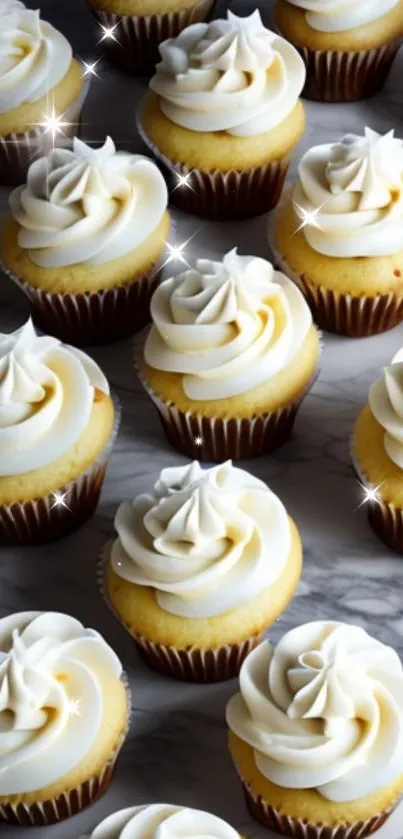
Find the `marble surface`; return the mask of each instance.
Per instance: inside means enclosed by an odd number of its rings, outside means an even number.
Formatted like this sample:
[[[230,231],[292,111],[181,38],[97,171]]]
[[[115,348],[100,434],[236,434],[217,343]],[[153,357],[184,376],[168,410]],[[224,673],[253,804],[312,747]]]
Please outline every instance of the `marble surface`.
[[[208,809],[233,823],[246,837],[263,839],[269,834],[249,819],[227,751],[223,712],[228,698],[236,690],[236,681],[216,686],[181,685],[152,673],[140,662],[131,640],[103,604],[95,583],[95,563],[110,530],[118,502],[148,488],[162,467],[185,461],[168,447],[151,404],[142,392],[131,367],[130,341],[92,351],[123,403],[123,420],[97,513],[85,527],[65,541],[37,549],[2,550],[0,558],[0,614],[28,609],[61,610],[100,630],[122,659],[130,678],[133,696],[133,718],[130,735],[122,753],[116,777],[107,795],[89,810],[60,826],[33,830],[1,827],[1,839],[32,836],[36,839],[77,839],[113,810],[137,803],[165,801]],[[304,546],[305,570],[296,596],[269,635],[275,640],[291,626],[313,619],[329,618],[358,623],[403,654],[403,562],[378,541],[367,525],[364,509],[357,510],[363,495],[352,471],[349,458],[349,437],[357,411],[366,398],[368,385],[403,343],[403,325],[382,336],[356,341],[326,335],[321,374],[300,412],[292,441],[277,454],[244,464],[280,495],[301,530]],[[403,54],[399,56],[383,94],[366,102],[346,106],[307,103],[308,129],[295,158],[313,142],[332,140],[342,132],[363,129],[365,123],[382,132],[394,127],[399,137],[403,135]],[[107,131],[123,147],[140,150],[133,116],[144,85],[102,64],[99,78],[94,81],[85,110],[85,134],[90,140],[102,139]],[[176,213],[178,242],[193,237],[188,254],[218,257],[235,245],[243,252],[267,256],[265,218],[245,223],[214,225]],[[70,37],[78,54],[87,58],[96,56],[96,34],[83,0],[70,0],[66,3],[43,0],[43,12]],[[28,316],[25,298],[2,276],[0,280],[0,330],[16,328]],[[376,836],[380,839],[403,839],[403,807]],[[231,8],[239,10],[256,4],[232,2]],[[0,190],[1,210],[6,208],[7,190]],[[261,4],[268,15],[271,3]]]

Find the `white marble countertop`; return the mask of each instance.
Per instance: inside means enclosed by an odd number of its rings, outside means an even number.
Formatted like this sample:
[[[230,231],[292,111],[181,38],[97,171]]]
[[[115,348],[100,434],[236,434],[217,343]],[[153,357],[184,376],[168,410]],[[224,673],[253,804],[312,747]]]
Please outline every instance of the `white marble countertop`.
[[[81,815],[58,826],[41,829],[1,828],[1,839],[33,836],[37,839],[77,839],[110,812],[132,804],[166,801],[210,810],[231,822],[244,836],[263,839],[270,835],[249,818],[227,750],[224,711],[226,701],[236,688],[236,681],[214,686],[185,685],[156,675],[140,662],[132,642],[102,602],[95,583],[95,565],[100,550],[111,531],[113,515],[120,501],[148,488],[161,467],[185,461],[167,445],[153,409],[137,383],[131,364],[130,341],[92,351],[123,403],[123,420],[97,513],[88,524],[68,539],[42,548],[0,550],[0,613],[38,608],[65,611],[102,632],[120,656],[129,675],[133,694],[133,723],[113,784],[104,798]],[[300,411],[292,441],[275,454],[244,464],[277,492],[300,528],[304,544],[305,568],[296,596],[269,635],[275,639],[292,626],[308,620],[326,618],[356,622],[403,654],[403,561],[381,544],[371,532],[363,510],[356,510],[363,496],[351,470],[348,439],[359,407],[365,400],[369,383],[403,343],[403,325],[384,335],[357,341],[326,335],[321,375]],[[395,128],[398,137],[403,135],[403,57],[400,53],[386,89],[374,99],[351,105],[307,104],[308,129],[296,156],[313,142],[333,140],[343,131],[361,131],[366,123],[380,132]],[[93,141],[109,132],[121,146],[138,151],[134,114],[143,84],[104,65],[93,84],[85,110],[85,135]],[[189,254],[218,257],[236,245],[241,252],[267,256],[264,218],[236,224],[212,224],[176,213],[179,241],[194,235]],[[72,39],[76,52],[87,58],[96,55],[94,30],[83,0],[70,0],[66,3],[42,0],[43,13]],[[4,277],[0,278],[0,330],[10,330],[21,324],[29,312],[24,297]],[[380,839],[403,839],[403,807],[376,836]],[[254,7],[255,3],[233,2],[231,8]],[[7,192],[0,189],[1,210],[6,208]],[[261,3],[266,12],[272,3]]]

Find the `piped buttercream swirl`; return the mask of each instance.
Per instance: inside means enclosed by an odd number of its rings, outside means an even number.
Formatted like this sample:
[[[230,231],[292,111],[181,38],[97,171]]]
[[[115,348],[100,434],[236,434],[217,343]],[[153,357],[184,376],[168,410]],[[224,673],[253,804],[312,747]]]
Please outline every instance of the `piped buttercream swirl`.
[[[168,203],[167,189],[163,177],[155,164],[145,157],[117,151],[112,140],[109,136],[101,148],[93,149],[75,137],[73,150],[55,149],[47,156],[35,161],[29,169],[27,184],[16,189],[10,197],[11,212],[20,226],[18,240],[20,247],[28,250],[32,262],[42,267],[60,267],[80,263],[92,265],[105,263],[118,258],[142,244],[159,225]]]
[[[216,816],[203,811],[178,806],[162,804],[143,805],[124,809],[109,816],[97,826],[91,834],[81,837],[83,839],[239,839],[239,834],[228,824]]]
[[[88,753],[100,732],[105,700],[105,680],[120,679],[122,671],[121,664],[113,651],[96,631],[84,628],[80,622],[69,616],[57,613],[22,612],[0,620],[0,794],[4,796],[29,792],[48,786],[72,770]]]
[[[372,414],[385,431],[384,444],[387,455],[399,468],[403,470],[403,349],[400,349],[393,358],[391,364],[385,367],[380,378],[372,384],[369,393],[369,404]]]
[[[302,222],[303,232],[309,245],[318,252],[331,257],[366,257],[390,255],[403,250],[403,142],[395,137],[393,130],[382,136],[366,127],[364,136],[350,134],[343,137],[338,143],[313,147],[303,157],[299,166],[299,177],[292,194],[295,212]],[[310,213],[313,221],[309,222]]]
[[[301,626],[287,633],[275,648],[266,641],[247,657],[240,674],[240,693],[231,699],[227,708],[227,719],[230,729],[253,748],[257,768],[269,780],[280,787],[298,789],[317,789],[323,797],[336,802],[350,801],[369,795],[391,783],[403,773],[403,667],[396,652],[370,636],[361,628],[337,622],[318,621]]]
[[[228,462],[210,469],[202,469],[197,461],[188,466],[164,469],[152,493],[140,495],[132,502],[122,502],[114,519],[118,537],[113,544],[111,552],[111,565],[116,574],[134,584],[155,588],[158,603],[163,610],[187,618],[204,618],[224,613],[254,598],[271,585],[283,571],[288,559],[291,547],[290,525],[284,506],[263,482]]]
[[[305,69],[302,60],[292,45],[263,26],[259,12],[257,9],[252,15],[241,19],[229,11],[227,19],[191,25],[176,37],[165,41],[160,47],[162,60],[150,82],[151,89],[160,96],[162,111],[175,123],[193,131],[206,132],[224,131],[237,136],[255,135],[269,130],[284,120],[295,106],[305,81]]]
[[[12,0],[3,0],[0,10],[1,25],[0,30],[0,114],[7,112],[25,103],[35,102],[43,97],[63,79],[69,69],[72,58],[72,50],[66,38],[50,24],[41,20],[39,11],[30,10]]]
[[[8,476],[22,474],[46,465],[54,461],[71,447],[79,438],[89,422],[95,392],[95,388],[107,394],[109,390],[107,380],[98,366],[88,355],[51,337],[38,337],[30,320],[24,326],[10,334],[0,333],[0,476]]]
[[[337,32],[346,31],[375,21],[387,14],[398,5],[399,0],[359,0],[355,2],[351,0],[286,0],[290,4],[306,10],[306,22],[314,29],[324,32]]]
[[[270,263],[263,259],[238,255],[235,249],[227,254],[220,263],[201,259],[197,261],[195,272],[190,270],[163,282],[154,293],[151,304],[153,325],[146,341],[144,355],[146,362],[156,369],[183,374],[182,384],[185,395],[194,400],[221,399],[244,393],[262,384],[281,370],[296,356],[312,324],[310,311],[299,289],[280,272],[275,271]]]

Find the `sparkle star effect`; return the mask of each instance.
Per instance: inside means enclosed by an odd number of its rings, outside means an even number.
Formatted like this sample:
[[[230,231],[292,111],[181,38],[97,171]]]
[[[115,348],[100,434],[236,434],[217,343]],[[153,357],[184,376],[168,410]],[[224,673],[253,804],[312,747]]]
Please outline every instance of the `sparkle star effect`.
[[[203,444],[203,440],[201,436],[197,436],[199,437],[196,437],[194,442],[197,447],[201,447]]]
[[[68,705],[68,710],[70,715],[75,716],[81,716],[80,706],[81,700],[81,698],[73,698],[69,700]]]
[[[99,78],[99,75],[96,69],[98,64],[99,64],[99,60],[98,60],[91,62],[87,62],[83,61],[84,68],[83,76],[91,76],[91,75],[96,77]]]
[[[185,251],[186,247],[196,234],[194,234],[184,242],[180,244],[172,244],[164,240],[165,245],[167,250],[167,256],[164,263],[163,262],[162,268],[168,265],[172,262],[178,262],[184,265],[191,270],[191,267],[187,260],[185,256]]]
[[[323,207],[323,205],[316,208],[311,208],[308,210],[299,205],[296,201],[292,201],[296,210],[297,216],[301,219],[301,223],[297,229],[295,230],[293,235],[295,235],[306,227],[312,227],[319,230],[323,232],[323,229],[319,221],[318,217]]]
[[[364,497],[362,501],[356,509],[358,509],[368,503],[380,503],[381,500],[378,494],[383,482],[375,487],[368,487],[360,482],[359,483],[364,493]]]
[[[100,43],[106,40],[112,40],[118,43],[118,40],[115,33],[117,28],[117,24],[111,26],[101,25],[102,35],[99,42]]]
[[[176,184],[172,190],[174,193],[178,188],[182,188],[184,187],[190,189],[195,192],[194,188],[192,185],[191,181],[193,173],[193,170],[186,174],[181,174],[173,170],[172,170],[177,180]]]
[[[45,135],[50,134],[53,143],[55,143],[56,137],[60,135],[66,136],[64,130],[66,128],[71,127],[72,123],[67,122],[64,118],[64,114],[57,114],[54,107],[49,112],[43,115],[43,121],[36,124],[39,127],[43,128],[43,134]]]
[[[54,501],[52,505],[52,509],[57,508],[63,508],[63,507],[69,510],[70,509],[67,503],[66,502],[67,493],[61,493],[56,491],[52,493]]]

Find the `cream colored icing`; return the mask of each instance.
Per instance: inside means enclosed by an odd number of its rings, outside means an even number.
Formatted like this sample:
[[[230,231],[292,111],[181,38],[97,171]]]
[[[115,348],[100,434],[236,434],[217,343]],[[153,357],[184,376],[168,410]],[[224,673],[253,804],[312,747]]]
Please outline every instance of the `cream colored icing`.
[[[369,405],[373,415],[385,431],[384,444],[387,455],[399,468],[403,469],[403,349],[400,349],[393,358],[391,364],[384,368],[382,375],[371,387],[369,393]]]
[[[23,612],[0,619],[0,795],[5,796],[26,793],[46,787],[65,775],[84,759],[100,733],[104,709],[105,679],[121,679],[122,669],[118,658],[101,636],[94,630],[84,628],[80,622],[69,616],[57,613]]]
[[[93,832],[81,839],[207,839],[239,839],[239,834],[228,824],[216,816],[206,812],[194,809],[164,804],[151,804],[153,805],[137,806],[124,809],[109,816],[96,827]]]
[[[292,194],[295,211],[300,220],[307,243],[316,251],[330,257],[366,257],[390,255],[403,250],[403,142],[395,137],[393,130],[382,136],[366,127],[364,136],[350,134],[345,136],[337,143],[313,147],[303,157],[300,163],[298,180]],[[309,213],[314,214],[309,222]]]
[[[0,115],[25,103],[35,102],[44,96],[62,80],[68,71],[72,58],[72,50],[66,38],[50,24],[41,20],[39,11],[29,10],[12,0],[3,0],[0,12],[2,22],[0,32]]]
[[[161,97],[161,107],[166,116],[175,123],[191,130],[201,132],[225,131],[236,136],[251,136],[270,130],[281,123],[294,108],[305,82],[305,67],[299,55],[292,45],[263,26],[259,11],[255,10],[251,16],[241,18],[228,11],[227,19],[190,25],[175,38],[166,41],[159,47],[162,60],[150,82],[151,89]]]
[[[388,13],[398,5],[399,0],[359,0],[355,2],[351,0],[286,0],[290,4],[306,10],[306,22],[314,29],[324,32],[337,32],[346,31],[376,21]]]
[[[240,674],[240,692],[230,700],[227,709],[227,719],[230,729],[253,748],[256,766],[264,777],[281,787],[293,789],[316,789],[323,797],[336,802],[350,801],[372,794],[391,783],[403,773],[403,667],[396,652],[370,636],[361,628],[337,622],[317,621],[289,631],[274,648],[266,641],[247,657]]]
[[[144,355],[146,362],[156,369],[183,374],[182,386],[186,396],[194,400],[222,399],[243,393],[266,382],[296,357],[312,324],[310,311],[299,289],[280,272],[275,271],[270,263],[260,258],[241,256],[234,250],[227,254],[221,262],[198,259],[195,271],[190,270],[163,282],[154,293],[151,304],[153,325],[146,341]]]
[[[164,179],[156,165],[145,157],[117,151],[112,140],[109,136],[102,147],[93,149],[75,137],[73,150],[55,149],[47,156],[35,161],[30,167],[26,185],[15,189],[10,198],[11,211],[21,228],[18,237],[20,247],[28,250],[30,258],[36,265],[43,267],[60,267],[81,263],[93,265],[105,263],[116,259],[140,246],[158,226],[167,207],[168,195]]]
[[[98,366],[88,355],[51,337],[38,337],[30,320],[24,326],[10,334],[0,333],[0,475],[5,476],[23,474],[46,465],[54,461],[76,443],[89,422],[94,396],[94,388],[109,393],[107,380]]]
[[[111,552],[111,565],[116,574],[134,584],[155,588],[159,606],[165,611],[186,618],[205,618],[224,613],[251,600],[272,584],[281,574],[287,562],[291,547],[291,537],[288,517],[284,506],[265,484],[245,471],[235,467],[229,462],[204,470],[196,461],[187,466],[164,469],[152,493],[140,495],[132,502],[122,502],[114,519],[118,537],[113,544]]]

